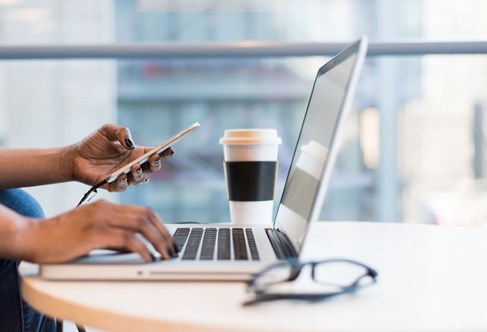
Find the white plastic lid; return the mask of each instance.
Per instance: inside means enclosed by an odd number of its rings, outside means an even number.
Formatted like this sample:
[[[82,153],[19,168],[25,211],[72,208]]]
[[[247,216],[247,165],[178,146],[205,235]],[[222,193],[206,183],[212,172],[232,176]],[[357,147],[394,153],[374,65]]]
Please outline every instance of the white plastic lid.
[[[281,138],[278,135],[276,129],[232,129],[228,130],[225,130],[224,135],[220,140],[220,144],[242,145],[261,144],[281,144],[282,142]]]

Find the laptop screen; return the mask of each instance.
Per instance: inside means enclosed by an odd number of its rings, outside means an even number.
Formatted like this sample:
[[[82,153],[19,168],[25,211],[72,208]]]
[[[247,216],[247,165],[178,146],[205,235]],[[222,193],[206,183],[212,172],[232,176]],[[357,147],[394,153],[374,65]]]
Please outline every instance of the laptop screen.
[[[319,69],[313,87],[287,179],[278,209],[274,226],[288,236],[299,253],[302,248],[302,244],[310,223],[318,218],[322,207],[327,184],[332,171],[337,148],[336,136],[343,125],[344,114],[350,106],[350,102],[365,52],[366,44],[361,48],[361,42],[359,41],[339,54]],[[358,60],[360,49],[364,49],[360,54],[362,59]]]

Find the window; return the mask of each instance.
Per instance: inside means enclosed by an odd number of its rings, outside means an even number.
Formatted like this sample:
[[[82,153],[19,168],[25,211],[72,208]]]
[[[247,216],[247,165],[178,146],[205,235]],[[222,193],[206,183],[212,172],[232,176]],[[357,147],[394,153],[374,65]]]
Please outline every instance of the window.
[[[157,210],[165,220],[173,222],[194,220],[216,222],[229,220],[222,171],[222,151],[217,141],[225,128],[246,127],[276,127],[284,141],[280,153],[278,198],[280,193],[315,71],[328,57],[286,56],[277,57],[156,58],[65,60],[5,60],[0,63],[0,141],[6,146],[55,146],[74,142],[105,122],[117,122],[130,127],[137,144],[156,144],[193,121],[202,122],[196,138],[188,138],[178,144],[173,158],[165,162],[165,171],[153,176],[151,185],[134,188],[120,195],[104,194],[106,198],[148,205]],[[485,178],[484,143],[486,92],[485,70],[487,55],[448,55],[379,56],[368,58],[348,125],[322,217],[327,220],[369,220],[471,225],[481,225],[484,216]],[[423,40],[457,41],[483,38],[487,29],[482,15],[487,4],[479,0],[445,3],[439,0],[413,1],[317,0],[293,1],[191,0],[169,1],[141,0],[62,2],[52,0],[41,3],[34,1],[0,1],[0,12],[3,18],[0,39],[3,45],[92,45],[107,44],[188,43],[195,45],[194,54],[203,43],[264,42],[297,42],[318,43],[350,41],[366,33],[372,42]],[[42,201],[48,215],[73,207],[86,188],[78,183],[28,189]]]

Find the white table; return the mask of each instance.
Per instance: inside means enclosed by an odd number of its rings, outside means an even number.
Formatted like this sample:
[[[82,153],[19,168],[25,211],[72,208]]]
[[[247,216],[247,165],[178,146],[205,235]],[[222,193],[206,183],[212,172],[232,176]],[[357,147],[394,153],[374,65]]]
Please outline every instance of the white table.
[[[24,298],[40,311],[87,326],[114,331],[378,331],[487,331],[487,229],[420,225],[341,222],[324,222],[314,225],[304,256],[310,258],[345,257],[363,261],[379,271],[378,283],[353,295],[347,295],[312,304],[304,302],[284,301],[263,304],[253,307],[242,307],[241,303],[246,297],[244,283],[192,282],[56,282],[42,280],[31,272],[23,272],[22,289]]]

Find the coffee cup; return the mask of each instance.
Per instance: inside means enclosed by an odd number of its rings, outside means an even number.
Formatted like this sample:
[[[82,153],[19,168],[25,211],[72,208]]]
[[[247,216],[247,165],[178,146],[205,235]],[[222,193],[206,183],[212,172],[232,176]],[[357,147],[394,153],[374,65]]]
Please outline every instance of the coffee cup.
[[[275,129],[231,129],[225,131],[219,143],[223,145],[224,155],[224,172],[229,203],[231,222],[235,224],[260,224],[271,225],[272,221],[275,186],[277,175],[278,149],[282,141]]]

